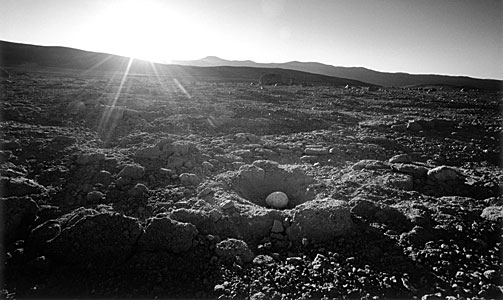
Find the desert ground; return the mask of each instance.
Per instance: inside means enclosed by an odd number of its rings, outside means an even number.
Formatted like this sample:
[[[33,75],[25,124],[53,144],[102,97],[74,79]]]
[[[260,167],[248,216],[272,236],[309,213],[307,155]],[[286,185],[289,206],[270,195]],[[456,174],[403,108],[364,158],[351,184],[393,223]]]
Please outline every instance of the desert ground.
[[[437,87],[430,89],[384,88],[374,89],[312,85],[259,86],[256,82],[233,82],[107,72],[32,70],[11,69],[1,79],[1,168],[4,260],[2,296],[8,299],[37,298],[312,299],[487,299],[503,297],[501,227],[503,219],[501,152],[502,122],[502,93]],[[277,208],[265,201],[269,193],[284,192],[289,200],[286,207]]]

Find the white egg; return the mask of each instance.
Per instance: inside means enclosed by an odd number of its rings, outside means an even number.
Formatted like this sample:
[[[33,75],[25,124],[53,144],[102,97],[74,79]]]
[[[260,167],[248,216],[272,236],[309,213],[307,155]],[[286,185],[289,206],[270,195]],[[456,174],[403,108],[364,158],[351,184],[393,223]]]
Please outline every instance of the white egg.
[[[288,200],[289,202],[288,196],[284,193],[280,191],[276,191],[268,195],[265,200],[267,205],[268,205],[274,208],[285,208],[288,204]]]

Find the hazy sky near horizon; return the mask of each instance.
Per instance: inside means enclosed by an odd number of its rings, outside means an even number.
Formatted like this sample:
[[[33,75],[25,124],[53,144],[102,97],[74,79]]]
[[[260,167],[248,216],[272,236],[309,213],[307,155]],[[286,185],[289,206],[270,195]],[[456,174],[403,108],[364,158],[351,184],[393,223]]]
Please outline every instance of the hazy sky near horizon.
[[[40,45],[63,46],[162,61],[197,59],[212,55],[231,60],[252,60],[258,62],[313,61],[339,66],[361,66],[380,71],[456,75],[503,79],[503,0],[200,0],[0,0],[0,40]]]

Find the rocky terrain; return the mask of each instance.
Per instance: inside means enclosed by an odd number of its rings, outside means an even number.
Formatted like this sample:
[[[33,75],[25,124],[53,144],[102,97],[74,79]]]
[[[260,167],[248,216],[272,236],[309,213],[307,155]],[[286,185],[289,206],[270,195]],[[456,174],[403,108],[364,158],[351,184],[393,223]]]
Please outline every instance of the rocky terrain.
[[[247,82],[217,82],[165,76],[136,75],[108,72],[55,72],[8,68],[1,78],[1,164],[4,277],[2,296],[8,299],[35,298],[125,298],[296,299],[413,299],[487,299],[503,297],[501,245],[503,215],[501,153],[501,92],[462,92],[456,89],[430,91],[386,88],[375,89],[317,85],[261,86]],[[290,198],[286,208],[273,208],[264,201],[270,193],[283,192]]]

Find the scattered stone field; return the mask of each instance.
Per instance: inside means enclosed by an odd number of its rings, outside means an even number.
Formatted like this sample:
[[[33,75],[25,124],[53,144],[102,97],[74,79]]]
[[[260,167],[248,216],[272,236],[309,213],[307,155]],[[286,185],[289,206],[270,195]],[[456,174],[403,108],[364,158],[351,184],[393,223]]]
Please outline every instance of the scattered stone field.
[[[326,86],[261,86],[257,84],[202,81],[198,79],[115,73],[9,70],[10,78],[0,78],[1,118],[0,180],[1,184],[3,278],[2,297],[8,299],[38,298],[247,299],[491,299],[503,297],[502,266],[502,237],[503,213],[501,153],[502,125],[502,93],[452,89],[424,90],[393,88],[369,89]]]

